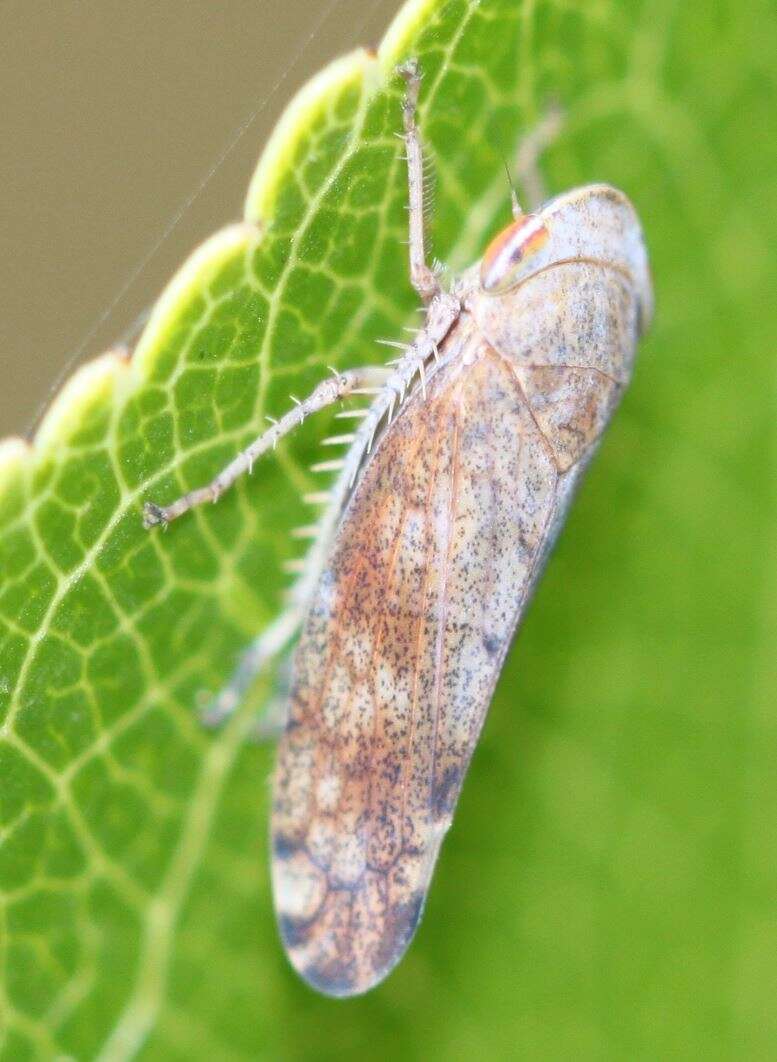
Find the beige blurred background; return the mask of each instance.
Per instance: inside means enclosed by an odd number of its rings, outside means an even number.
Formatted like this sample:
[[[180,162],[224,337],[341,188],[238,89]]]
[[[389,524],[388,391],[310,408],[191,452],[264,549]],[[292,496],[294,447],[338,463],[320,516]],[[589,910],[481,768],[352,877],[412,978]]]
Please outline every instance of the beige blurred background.
[[[399,0],[27,0],[0,0],[0,365],[0,436],[30,433],[58,386],[74,367],[119,339],[153,300],[186,254],[213,230],[239,217],[248,181],[265,139],[292,92],[327,61],[359,45],[376,45],[399,5]],[[242,126],[251,123],[224,160],[219,160]]]

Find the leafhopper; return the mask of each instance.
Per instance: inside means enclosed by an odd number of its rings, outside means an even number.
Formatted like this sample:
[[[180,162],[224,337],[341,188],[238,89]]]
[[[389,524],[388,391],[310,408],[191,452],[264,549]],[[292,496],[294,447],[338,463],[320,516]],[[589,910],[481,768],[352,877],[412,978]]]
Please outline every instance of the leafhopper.
[[[513,220],[488,246],[482,259],[446,288],[426,260],[423,214],[422,149],[415,116],[420,80],[417,65],[411,61],[399,69],[407,84],[402,111],[408,168],[410,278],[426,308],[425,323],[392,366],[335,372],[232,462],[212,483],[165,506],[145,505],[145,526],[169,522],[200,502],[213,500],[308,415],[353,394],[370,394],[369,407],[340,414],[359,417],[355,430],[329,441],[348,446],[345,458],[322,462],[318,469],[338,472],[331,490],[309,500],[325,506],[289,609],[247,651],[234,680],[211,713],[219,719],[233,710],[251,679],[301,628],[272,790],[272,880],[280,933],[292,964],[309,984],[332,997],[363,993],[383,979],[404,954],[418,925],[435,865],[508,648],[547,560],[578,483],[630,379],[637,341],[652,317],[652,294],[646,250],[636,212],[624,194],[603,183],[576,188],[525,214],[513,196]]]

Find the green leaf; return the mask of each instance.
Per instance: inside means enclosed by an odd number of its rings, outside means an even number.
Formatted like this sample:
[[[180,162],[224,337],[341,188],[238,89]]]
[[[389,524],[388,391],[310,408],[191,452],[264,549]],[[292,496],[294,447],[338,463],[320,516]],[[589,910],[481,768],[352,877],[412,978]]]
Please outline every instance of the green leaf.
[[[767,0],[641,4],[611,0],[415,0],[404,8],[376,56],[359,52],[330,67],[294,101],[264,153],[247,199],[246,223],[220,233],[194,254],[162,298],[131,360],[114,351],[78,372],[56,400],[31,447],[13,440],[0,447],[0,840],[3,1059],[67,1057],[108,1059],[499,1058],[770,1058],[777,1047],[777,960],[774,734],[777,728],[774,360],[777,133],[774,66],[777,20]],[[299,497],[328,418],[320,415],[220,501],[158,534],[141,530],[140,505],[201,484],[289,403],[337,366],[378,360],[375,338],[398,336],[415,309],[405,262],[405,179],[397,142],[399,87],[391,76],[394,63],[412,53],[424,64],[421,126],[438,174],[433,249],[454,270],[469,264],[510,212],[502,161],[553,96],[564,104],[568,121],[544,165],[551,190],[603,179],[625,188],[643,218],[653,258],[658,310],[633,386],[586,483],[504,676],[432,889],[424,925],[400,969],[370,996],[343,1005],[311,995],[285,966],[271,914],[266,853],[267,783],[273,751],[241,740],[248,710],[217,735],[200,727],[196,705],[225,681],[240,650],[281,608],[281,563],[299,553],[288,531],[306,518]]]

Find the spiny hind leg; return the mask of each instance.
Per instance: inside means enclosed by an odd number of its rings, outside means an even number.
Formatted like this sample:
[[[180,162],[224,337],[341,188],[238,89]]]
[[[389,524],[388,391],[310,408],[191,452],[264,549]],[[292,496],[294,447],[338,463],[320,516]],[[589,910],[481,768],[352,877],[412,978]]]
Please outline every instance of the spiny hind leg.
[[[423,154],[420,134],[415,120],[421,81],[421,75],[417,61],[412,58],[397,68],[397,73],[405,79],[406,89],[402,110],[407,165],[408,187],[409,255],[411,282],[424,303],[429,303],[440,291],[439,281],[433,269],[427,264],[426,257],[424,208],[424,187]]]
[[[297,529],[297,537],[314,537],[314,542],[304,561],[289,562],[289,570],[300,576],[283,611],[244,651],[229,682],[203,711],[203,723],[213,727],[221,725],[231,717],[261,672],[274,660],[280,659],[275,682],[281,687],[260,714],[252,730],[252,737],[264,740],[277,736],[285,724],[287,693],[290,683],[290,664],[288,650],[304,619],[328,538],[339,516],[347,495],[346,485],[350,479],[349,460],[357,466],[360,452],[359,435],[366,431],[361,426],[356,434],[349,433],[324,439],[324,444],[351,445],[345,460],[325,461],[311,467],[312,471],[341,471],[332,489],[303,496],[303,500],[310,504],[326,506],[324,514],[317,524]],[[382,388],[389,374],[388,368],[377,366],[358,371],[358,380],[362,386],[351,388],[350,394],[382,396]],[[370,408],[339,411],[335,417],[364,419],[368,431]],[[350,373],[352,380],[356,379],[356,373]]]
[[[563,124],[564,114],[559,104],[553,104],[547,107],[544,114],[533,128],[521,138],[516,154],[515,164],[516,178],[524,193],[529,211],[535,211],[548,199],[546,185],[539,166],[541,155],[556,139]],[[516,217],[523,212],[513,193],[513,212]]]
[[[386,370],[378,365],[335,373],[318,385],[304,401],[300,401],[285,415],[244,450],[207,485],[187,493],[165,507],[149,502],[145,503],[143,511],[143,524],[147,529],[160,524],[165,526],[191,509],[206,502],[215,502],[241,475],[250,472],[255,461],[277,444],[278,440],[298,427],[306,417],[327,407],[350,395],[362,393],[372,393],[374,388],[385,382]]]

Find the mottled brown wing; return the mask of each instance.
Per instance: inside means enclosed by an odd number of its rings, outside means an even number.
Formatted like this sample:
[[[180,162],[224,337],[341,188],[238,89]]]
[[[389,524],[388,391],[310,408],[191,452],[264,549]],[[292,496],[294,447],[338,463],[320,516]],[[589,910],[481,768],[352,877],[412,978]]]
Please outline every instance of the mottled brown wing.
[[[418,923],[441,842],[448,827],[509,643],[550,538],[566,490],[509,365],[484,343],[473,338],[471,349],[431,379],[426,401],[418,394],[408,402],[366,467],[345,515],[297,651],[288,727],[280,745],[273,804],[273,884],[280,929],[292,963],[309,983],[331,996],[363,993],[386,975],[405,951]]]

